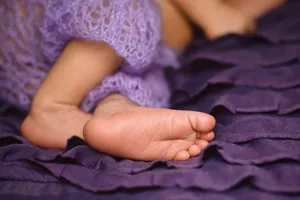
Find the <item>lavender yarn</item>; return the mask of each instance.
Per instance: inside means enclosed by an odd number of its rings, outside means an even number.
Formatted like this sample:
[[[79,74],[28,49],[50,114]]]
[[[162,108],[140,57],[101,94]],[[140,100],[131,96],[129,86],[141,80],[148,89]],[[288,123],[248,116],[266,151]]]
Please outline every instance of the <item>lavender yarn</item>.
[[[102,99],[113,92],[118,92],[126,96],[139,105],[153,107],[168,107],[169,97],[169,90],[165,79],[162,73],[165,66],[177,66],[177,53],[161,44],[162,36],[160,13],[159,7],[154,0],[38,0],[11,1],[4,0],[0,4],[0,73],[0,98],[25,110],[29,109],[33,96],[43,80],[61,53],[67,42],[73,39],[80,39],[102,41],[112,46],[120,56],[124,57],[125,61],[118,72],[108,77],[97,87],[89,93],[82,103],[81,108],[85,111],[91,111],[96,104]]]

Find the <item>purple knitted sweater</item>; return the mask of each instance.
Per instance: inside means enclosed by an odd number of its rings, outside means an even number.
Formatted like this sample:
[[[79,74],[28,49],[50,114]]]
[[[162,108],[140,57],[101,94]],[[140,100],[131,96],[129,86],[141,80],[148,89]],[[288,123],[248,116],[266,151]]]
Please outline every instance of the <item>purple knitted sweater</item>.
[[[141,106],[156,107],[167,107],[170,95],[168,87],[163,74],[163,67],[168,66],[177,67],[176,52],[162,45],[161,19],[159,6],[152,0],[1,0],[0,6],[0,98],[13,104],[23,109],[28,110],[35,92],[61,53],[67,42],[73,39],[83,39],[103,41],[111,45],[119,55],[125,58],[120,70],[108,77],[96,88],[88,93],[80,107],[85,111],[91,111],[98,102],[112,92],[119,92]]]

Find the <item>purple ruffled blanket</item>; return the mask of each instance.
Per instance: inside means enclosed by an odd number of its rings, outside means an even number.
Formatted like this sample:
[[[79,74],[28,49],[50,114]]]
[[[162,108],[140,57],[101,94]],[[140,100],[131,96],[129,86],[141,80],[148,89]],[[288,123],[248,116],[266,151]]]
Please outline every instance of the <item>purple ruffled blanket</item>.
[[[0,185],[0,196],[20,199],[25,197],[50,199],[54,197],[65,199],[97,198],[110,199],[226,199],[300,199],[300,41],[300,2],[291,0],[288,4],[260,20],[258,34],[245,37],[229,35],[210,43],[201,37],[193,42],[182,58],[183,67],[180,71],[168,70],[166,74],[173,90],[172,101],[173,108],[194,110],[212,113],[217,118],[216,140],[210,144],[200,156],[185,162],[167,162],[163,161],[145,162],[118,159],[95,151],[88,147],[85,142],[75,137],[70,139],[65,151],[39,149],[33,146],[20,136],[19,127],[24,113],[3,103],[0,107]]]

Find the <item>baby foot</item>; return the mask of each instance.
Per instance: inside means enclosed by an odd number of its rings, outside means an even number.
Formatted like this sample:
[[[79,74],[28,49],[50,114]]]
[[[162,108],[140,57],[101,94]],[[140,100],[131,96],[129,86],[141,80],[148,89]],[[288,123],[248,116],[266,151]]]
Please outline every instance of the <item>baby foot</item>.
[[[113,99],[101,103],[97,109],[94,116],[86,125],[84,129],[84,137],[87,143],[97,150],[116,156],[126,158],[138,160],[153,160],[157,159],[172,160],[186,160],[193,156],[197,156],[207,146],[209,141],[213,140],[214,136],[213,130],[215,123],[215,119],[210,115],[198,112],[186,111],[178,111],[166,109],[160,109],[140,107],[133,104],[127,100]]]
[[[220,2],[220,6],[217,7],[215,11],[211,17],[207,17],[207,19],[203,24],[202,26],[206,35],[209,39],[216,39],[227,34],[248,34],[254,32],[256,28],[255,20],[243,14],[238,10],[226,5],[222,3],[222,5]]]

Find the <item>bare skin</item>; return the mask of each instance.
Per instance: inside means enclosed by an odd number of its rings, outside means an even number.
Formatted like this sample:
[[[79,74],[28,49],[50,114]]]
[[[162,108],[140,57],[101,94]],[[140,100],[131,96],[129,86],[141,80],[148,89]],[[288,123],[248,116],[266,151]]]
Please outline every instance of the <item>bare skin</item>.
[[[103,79],[107,74],[111,74],[121,62],[121,58],[117,56],[113,49],[107,44],[82,41],[72,41],[67,46],[60,57],[50,71],[36,94],[32,103],[31,109],[21,128],[23,135],[34,144],[42,147],[53,148],[64,148],[66,144],[67,139],[75,135],[83,138],[83,128],[86,123],[92,116],[92,114],[83,112],[77,107],[88,92],[99,84],[99,80]],[[99,67],[99,64],[105,66],[106,68]]]
[[[191,20],[201,28],[202,28],[208,39],[215,39],[226,34],[232,33],[241,34],[246,34],[255,31],[255,21],[247,16],[242,14],[239,9],[236,9],[230,6],[222,0],[214,0],[210,1],[204,0],[174,0],[175,2]]]
[[[38,146],[50,148],[64,148],[67,139],[74,135],[84,138],[90,145],[98,150],[117,156],[134,159],[143,160],[165,159],[170,160],[185,160],[200,153],[203,148],[214,138],[213,128],[215,124],[214,118],[204,113],[163,109],[142,108],[134,104],[128,99],[118,94],[112,94],[101,102],[93,115],[81,111],[78,106],[88,92],[99,84],[104,77],[113,73],[119,66],[122,60],[111,47],[103,43],[82,41],[72,41],[67,46],[61,56],[51,70],[36,94],[29,114],[22,125],[22,131],[25,137]],[[174,25],[165,27],[164,32],[170,34],[177,29],[178,37],[165,41],[171,46],[178,49],[184,48],[192,38],[189,24],[179,16],[182,25],[188,26],[187,32],[180,32],[180,27]],[[169,16],[169,12],[176,16],[179,12],[169,5],[164,11],[164,16]],[[135,145],[134,149],[128,148]]]
[[[230,33],[239,34],[248,34],[254,32],[256,28],[256,20],[266,14],[273,9],[278,7],[284,4],[288,0],[255,0],[251,1],[247,0],[214,0],[210,1],[206,0],[169,0],[176,3],[189,18],[201,28],[202,28],[208,39],[214,40],[219,37]]]
[[[256,19],[261,17],[277,7],[281,6],[287,2],[287,0],[263,0],[265,1],[257,0],[251,0],[253,1],[245,0],[225,0],[225,3],[232,7],[233,8],[238,10],[246,16],[250,17],[248,18]]]
[[[115,156],[139,160],[153,160],[157,159],[174,160],[186,160],[193,156],[197,156],[214,137],[213,129],[215,125],[215,119],[208,114],[190,111],[181,111],[166,109],[143,108],[136,105],[120,94],[112,94],[100,102],[93,114],[83,112],[77,107],[88,92],[100,84],[104,77],[116,71],[122,60],[110,46],[100,42],[82,41],[74,40],[69,43],[56,63],[51,70],[35,95],[30,112],[24,121],[21,128],[23,135],[30,141],[38,146],[49,148],[65,148],[67,139],[75,135],[85,139],[89,145],[98,150]],[[180,10],[190,11],[190,17],[207,30],[207,35],[213,38],[228,32],[224,24],[212,23],[221,27],[209,27],[210,22],[215,22],[212,18],[208,17],[206,22],[202,16],[196,16],[197,11],[206,11],[202,8],[186,4],[177,0],[179,7],[169,1],[157,0],[162,9],[164,38],[167,45],[180,51],[192,40],[192,32],[191,27],[186,17]],[[248,27],[248,22],[233,21],[237,26],[230,26],[229,31],[243,32],[244,27]],[[223,14],[225,20],[232,20],[238,15],[226,13],[225,8]],[[209,9],[215,9],[210,5],[206,5]],[[174,17],[177,23],[172,23]]]
[[[80,41],[73,41],[67,47],[58,61],[53,67],[37,93],[35,97],[31,111],[24,123],[23,122],[22,131],[25,137],[38,146],[56,148],[64,148],[66,143],[66,139],[74,135],[84,138],[93,147],[104,152],[114,155],[133,159],[148,160],[159,159],[174,160],[185,160],[191,157],[199,154],[202,150],[214,136],[212,130],[215,124],[214,118],[207,114],[189,111],[179,111],[164,109],[143,108],[136,105],[131,102],[125,97],[118,94],[114,94],[108,97],[99,104],[94,115],[87,114],[78,109],[77,107],[86,94],[99,83],[99,79],[112,72],[119,64],[121,60],[110,46],[103,43],[88,42]],[[106,70],[99,68],[99,64],[104,66],[108,66]],[[136,148],[130,150],[133,145]],[[58,77],[60,81],[56,81]]]
[[[186,160],[193,156],[197,156],[208,144],[214,137],[213,128],[215,124],[214,118],[210,115],[198,112],[188,111],[181,111],[166,109],[157,109],[141,107],[137,106],[124,97],[116,94],[109,97],[100,103],[96,110],[92,119],[85,125],[84,135],[87,142],[94,148],[112,155],[139,160],[153,160],[157,159],[172,160]]]

